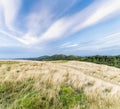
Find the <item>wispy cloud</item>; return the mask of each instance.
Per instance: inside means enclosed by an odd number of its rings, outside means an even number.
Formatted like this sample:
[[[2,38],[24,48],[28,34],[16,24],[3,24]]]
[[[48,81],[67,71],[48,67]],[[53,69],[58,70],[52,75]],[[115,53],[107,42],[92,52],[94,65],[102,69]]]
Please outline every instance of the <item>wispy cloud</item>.
[[[79,44],[77,43],[68,42],[63,44],[59,47],[62,48],[73,48],[79,46]]]
[[[0,30],[0,33],[11,38],[20,42],[24,44],[28,45],[29,43],[21,38],[18,37],[7,32],[2,30]]]
[[[54,31],[61,31],[61,32],[61,36],[63,32],[64,34],[64,30],[61,28],[63,30],[59,30],[61,29],[56,26],[64,26],[61,24],[59,24],[65,22],[61,19],[65,19],[60,17],[69,10],[73,5],[77,3],[77,0],[71,0],[68,2],[64,2],[64,4],[66,4],[60,12],[57,10],[55,10],[57,5],[59,5],[58,3],[60,2],[56,1],[55,3],[51,4],[46,4],[46,2],[42,2],[39,7],[40,7],[40,9],[36,9],[36,6],[38,6],[38,4],[36,4],[35,9],[33,8],[32,12],[26,17],[27,24],[26,22],[27,30],[28,30],[26,34],[24,35],[23,35],[22,39],[26,40],[30,44],[34,44],[44,42],[48,40],[54,40],[54,38],[56,39],[53,34],[54,34]],[[59,12],[59,14],[57,13],[55,12]],[[60,35],[56,36],[59,37]],[[55,33],[56,35],[58,34],[56,33]],[[66,6],[67,4],[67,8]]]
[[[21,7],[22,0],[0,0],[0,26],[0,33],[9,37],[27,46],[33,46],[42,43],[44,43],[66,37],[71,36],[85,28],[92,26],[108,19],[120,13],[120,1],[118,0],[102,0],[98,2],[97,0],[94,1],[82,10],[82,8],[79,12],[75,12],[70,15],[66,13],[77,3],[77,0],[75,0],[65,1],[65,3],[64,7],[60,8],[58,11],[56,7],[59,7],[59,0],[58,0],[54,3],[48,4],[46,6],[46,1],[42,0],[42,3],[38,3],[33,6],[29,13],[27,13],[24,17],[25,23],[20,25],[22,25],[22,27],[26,28],[23,33],[23,34],[20,35],[18,31],[14,35],[12,31],[10,31],[15,23],[15,21],[19,22],[19,18],[18,20],[16,19],[18,14],[19,10]],[[120,43],[117,41],[119,37],[119,33],[111,35],[114,40],[112,40],[109,35],[109,38],[105,36],[104,39],[100,40],[95,40],[95,42],[90,44],[91,48],[95,48],[98,49],[107,47],[112,46],[116,43],[116,45]],[[79,45],[79,44],[72,43],[68,43],[68,44],[62,46],[62,47],[71,48],[78,47]],[[105,40],[110,41],[101,46],[95,46],[102,42],[107,41]],[[79,49],[85,49],[89,48],[89,45],[83,46],[81,47],[77,49],[81,50]],[[6,29],[2,28],[6,26]],[[61,2],[64,4],[64,1]],[[117,37],[117,38],[114,37],[118,36]]]
[[[0,10],[4,15],[4,21],[1,22],[5,22],[5,24],[9,29],[12,25],[13,27],[13,24],[17,15],[19,8],[20,8],[21,0],[0,0],[0,9],[2,10]]]
[[[38,41],[38,43],[41,42],[49,40],[53,40],[59,38],[61,38],[65,36],[69,36],[81,30],[82,29],[95,24],[105,20],[106,19],[110,18],[111,15],[112,17],[114,13],[114,16],[116,12],[116,15],[119,9],[120,11],[120,4],[119,0],[113,1],[114,0],[110,0],[108,1],[102,1],[101,3],[97,2],[97,1],[92,4],[84,10],[73,15],[68,17],[64,17],[60,19],[59,19],[55,22],[52,24],[50,28],[48,28],[48,30],[41,35],[38,37],[40,37]]]
[[[108,0],[104,1],[102,0],[103,2],[99,4],[97,3],[99,2],[94,3],[94,4],[91,8],[93,9],[94,7],[94,10],[92,14],[88,16],[88,17],[84,22],[79,25],[76,26],[74,30],[74,31],[78,31],[83,28],[90,26],[105,20],[112,17],[117,14],[119,13],[120,9],[120,1],[118,0],[113,1],[115,0]],[[87,12],[90,12],[88,10],[90,9],[87,10],[86,14],[89,14]]]
[[[120,32],[116,33],[113,33],[105,36],[101,38],[97,38],[93,40],[91,40],[87,43],[85,44],[79,43],[79,47],[78,45],[76,49],[76,47],[72,48],[74,47],[70,47],[70,50],[75,51],[79,51],[83,50],[90,51],[88,50],[93,51],[104,50],[109,48],[113,49],[112,48],[114,49],[114,47],[117,48],[119,48],[120,44],[119,41],[120,43]],[[68,44],[64,46],[64,48],[68,48],[67,47]]]

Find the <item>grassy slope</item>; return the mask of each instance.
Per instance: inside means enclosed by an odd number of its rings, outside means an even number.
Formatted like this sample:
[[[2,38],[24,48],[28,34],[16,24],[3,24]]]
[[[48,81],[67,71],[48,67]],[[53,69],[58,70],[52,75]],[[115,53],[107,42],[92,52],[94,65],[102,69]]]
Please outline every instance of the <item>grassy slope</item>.
[[[0,108],[5,109],[59,109],[113,109],[119,109],[120,105],[120,85],[119,87],[120,82],[119,77],[120,79],[120,69],[103,65],[99,65],[90,63],[73,61],[65,61],[43,62],[21,61],[0,61]]]

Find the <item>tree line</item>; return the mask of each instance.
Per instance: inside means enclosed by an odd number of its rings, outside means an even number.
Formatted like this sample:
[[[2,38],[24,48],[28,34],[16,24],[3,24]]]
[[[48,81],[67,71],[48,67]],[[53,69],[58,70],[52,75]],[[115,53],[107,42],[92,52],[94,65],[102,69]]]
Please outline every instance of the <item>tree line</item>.
[[[120,55],[116,56],[102,56],[98,55],[94,56],[80,56],[70,55],[56,54],[57,55],[47,56],[43,56],[35,59],[35,60],[42,61],[48,61],[63,60],[75,60],[80,61],[91,62],[99,64],[103,64],[111,66],[114,66],[120,68]]]

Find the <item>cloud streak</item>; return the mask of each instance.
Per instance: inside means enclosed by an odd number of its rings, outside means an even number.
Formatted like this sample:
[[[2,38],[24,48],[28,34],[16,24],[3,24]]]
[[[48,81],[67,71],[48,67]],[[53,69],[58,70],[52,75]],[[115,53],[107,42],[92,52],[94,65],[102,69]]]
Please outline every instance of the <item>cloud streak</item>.
[[[60,1],[58,0],[53,4],[52,3],[48,4],[43,0],[40,0],[43,2],[39,2],[34,5],[29,12],[25,15],[23,19],[25,23],[24,24],[20,24],[21,28],[17,31],[17,27],[16,23],[18,23],[20,19],[17,19],[19,12],[20,9],[23,8],[21,4],[22,4],[23,0],[0,0],[0,33],[11,38],[12,39],[17,41],[26,46],[35,46],[56,40],[65,38],[66,37],[72,37],[72,36],[86,28],[93,26],[99,23],[109,19],[119,14],[120,14],[120,1],[118,0],[102,0],[98,2],[97,0],[94,1],[86,7],[85,7],[79,11],[69,14],[68,12],[73,6],[77,4],[78,0],[74,0],[66,1],[61,1],[62,5],[59,5]],[[95,40],[95,42],[94,43],[90,43],[90,47],[87,45],[83,46],[78,48],[78,50],[82,50],[82,49],[86,50],[91,47],[91,48],[100,49],[107,47],[110,47],[120,45],[118,41],[120,34],[118,33],[108,36],[103,36],[105,37],[101,40]],[[66,44],[61,47],[70,48],[74,48],[80,46],[80,44],[70,43]],[[55,7],[60,7],[58,6],[64,6],[59,9]],[[23,34],[19,34],[19,30],[20,32],[21,30]],[[104,43],[103,45],[99,46],[100,43]],[[26,28],[23,32],[22,28]],[[106,41],[108,42],[106,44],[105,40]]]
[[[59,38],[63,38],[65,36],[69,36],[75,33],[80,31],[85,28],[93,25],[105,20],[106,19],[110,18],[110,16],[111,16],[120,10],[120,4],[119,0],[114,1],[112,0],[108,0],[110,1],[105,1],[100,3],[98,2],[97,1],[92,4],[84,10],[73,15],[68,17],[64,17],[60,19],[59,19],[50,26],[47,31],[43,33],[43,34],[38,37],[40,37],[38,41],[38,43],[43,42],[49,40],[53,40]],[[93,11],[94,9],[94,13]]]
[[[0,33],[11,38],[20,42],[26,45],[30,44],[29,43],[21,38],[18,37],[9,33],[5,31],[0,30]]]
[[[4,18],[5,24],[8,28],[11,28],[11,25],[12,27],[15,20],[20,7],[21,1],[22,0],[0,0],[0,5],[1,9],[0,7],[2,13],[4,14]]]
[[[88,43],[84,44],[84,41],[82,45],[82,43],[77,44],[77,48],[72,46],[73,45],[75,44],[68,43],[64,45],[65,44],[61,45],[62,48],[62,45],[65,49],[69,47],[71,49],[69,50],[76,51],[80,51],[84,50],[89,51],[89,50],[94,51],[98,51],[106,49],[111,48],[111,51],[113,47],[118,48],[119,48],[120,44],[119,41],[120,43],[120,32],[116,32],[118,33],[113,33],[105,36],[102,38],[97,38],[93,40],[89,40]]]

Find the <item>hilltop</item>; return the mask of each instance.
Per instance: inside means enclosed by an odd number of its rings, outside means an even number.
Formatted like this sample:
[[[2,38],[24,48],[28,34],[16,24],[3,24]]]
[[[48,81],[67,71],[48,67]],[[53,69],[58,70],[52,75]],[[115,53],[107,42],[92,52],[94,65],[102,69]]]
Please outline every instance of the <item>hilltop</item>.
[[[3,109],[59,109],[113,109],[119,109],[120,105],[120,69],[113,67],[112,67],[105,65],[100,65],[92,63],[87,62],[73,61],[64,61],[66,60],[58,61],[21,61],[17,61],[13,60],[15,61],[0,61],[0,108]]]

